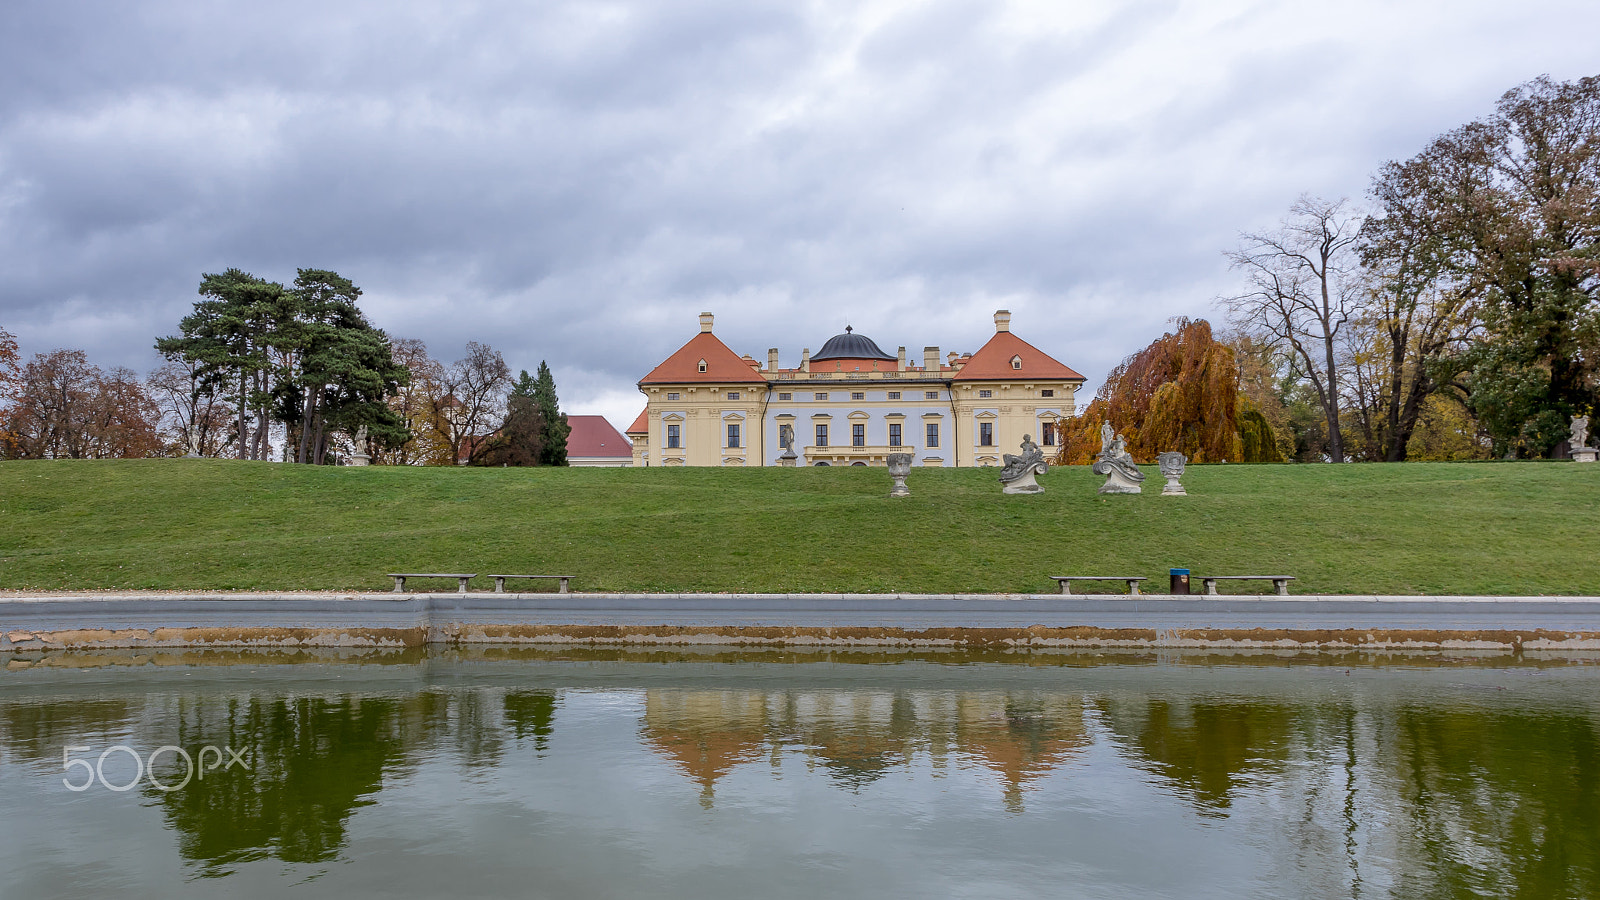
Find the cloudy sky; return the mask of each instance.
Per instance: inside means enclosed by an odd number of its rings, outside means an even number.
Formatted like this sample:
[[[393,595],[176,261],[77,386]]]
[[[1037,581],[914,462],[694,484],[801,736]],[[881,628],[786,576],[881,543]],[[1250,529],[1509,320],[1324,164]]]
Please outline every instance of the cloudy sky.
[[[1545,72],[1561,80],[1600,73],[1600,4],[1575,2],[1036,2],[937,0],[929,3],[735,0],[528,2],[94,2],[9,0],[0,32],[0,327],[17,335],[25,353],[80,347],[98,364],[150,369],[159,361],[150,345],[192,306],[200,274],[234,266],[287,283],[299,267],[334,268],[364,288],[367,314],[392,335],[425,339],[434,357],[450,362],[474,339],[501,349],[514,370],[550,361],[568,411],[605,413],[623,427],[643,405],[634,382],[697,330],[697,312],[715,311],[718,335],[740,354],[780,347],[784,366],[850,324],[887,348],[976,350],[992,331],[992,311],[1009,307],[1016,332],[1098,382],[1106,370],[1159,335],[1172,316],[1217,316],[1213,301],[1237,284],[1222,257],[1241,231],[1271,227],[1300,193],[1360,199],[1379,164],[1416,153],[1430,137],[1488,112],[1503,91]]]

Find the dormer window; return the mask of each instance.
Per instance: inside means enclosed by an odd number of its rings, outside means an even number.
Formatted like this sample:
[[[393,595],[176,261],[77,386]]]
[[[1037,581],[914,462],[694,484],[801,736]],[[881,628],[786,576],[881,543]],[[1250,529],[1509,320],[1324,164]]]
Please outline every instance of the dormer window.
[[[705,373],[707,370],[707,364],[704,359],[700,359],[698,363],[698,373]]]
[[[1019,356],[1013,356],[1011,360],[1011,367],[1015,370],[1020,370],[1022,366],[1022,362]]]

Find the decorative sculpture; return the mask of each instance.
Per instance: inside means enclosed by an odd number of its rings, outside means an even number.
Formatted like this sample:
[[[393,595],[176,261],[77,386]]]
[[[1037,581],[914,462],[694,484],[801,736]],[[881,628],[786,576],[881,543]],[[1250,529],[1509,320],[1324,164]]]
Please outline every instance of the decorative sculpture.
[[[1600,450],[1588,446],[1589,428],[1590,420],[1588,416],[1574,416],[1571,422],[1570,447],[1573,460],[1579,462],[1595,462],[1600,455]]]
[[[1186,496],[1186,491],[1179,481],[1184,471],[1187,459],[1183,453],[1175,451],[1171,451],[1158,454],[1158,463],[1160,472],[1166,479],[1166,483],[1162,491],[1162,496]]]
[[[1094,473],[1106,476],[1106,482],[1099,488],[1098,493],[1124,493],[1137,494],[1142,492],[1141,484],[1145,477],[1125,448],[1125,437],[1114,432],[1108,421],[1102,425],[1102,448],[1091,468]]]
[[[1044,490],[1037,482],[1035,476],[1045,474],[1048,469],[1043,452],[1032,440],[1030,435],[1025,435],[1022,441],[1020,454],[1002,454],[1003,467],[999,479],[1003,486],[1003,494],[1038,493]]]
[[[358,429],[354,437],[355,450],[347,464],[351,466],[366,466],[370,464],[371,457],[366,453],[367,437],[367,427],[363,424]]]
[[[778,465],[785,467],[793,467],[797,465],[798,456],[793,449],[794,437],[793,426],[787,423],[779,425],[779,443],[784,451],[778,458]]]
[[[909,474],[914,454],[908,453],[889,453],[886,458],[889,473],[895,482],[889,494],[890,498],[910,496],[910,492],[905,483],[906,478]]]

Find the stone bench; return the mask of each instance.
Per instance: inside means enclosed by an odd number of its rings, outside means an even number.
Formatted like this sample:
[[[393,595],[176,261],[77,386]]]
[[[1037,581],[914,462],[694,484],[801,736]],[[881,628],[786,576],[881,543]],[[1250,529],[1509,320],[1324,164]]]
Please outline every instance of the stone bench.
[[[1217,595],[1216,582],[1220,580],[1239,580],[1246,581],[1251,580],[1272,581],[1277,595],[1288,596],[1288,590],[1287,583],[1296,579],[1292,576],[1193,576],[1204,584],[1204,593],[1208,595]]]
[[[396,581],[392,592],[404,592],[406,578],[454,578],[458,580],[458,593],[467,593],[467,581],[476,576],[476,573],[467,574],[459,573],[385,573]]]
[[[1062,595],[1073,596],[1069,584],[1074,581],[1119,581],[1128,583],[1129,595],[1134,596],[1140,595],[1139,583],[1147,579],[1140,577],[1101,576],[1050,576],[1060,584],[1060,591]]]
[[[559,593],[569,593],[569,581],[575,576],[567,575],[489,575],[495,582],[494,592],[503,594],[505,581],[512,578],[531,579],[559,579]]]

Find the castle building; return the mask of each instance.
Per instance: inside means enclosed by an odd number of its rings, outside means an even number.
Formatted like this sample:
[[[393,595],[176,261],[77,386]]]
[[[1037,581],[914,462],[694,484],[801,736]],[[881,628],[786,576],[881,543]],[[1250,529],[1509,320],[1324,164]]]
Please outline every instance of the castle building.
[[[1056,423],[1075,414],[1075,395],[1084,377],[1010,332],[1010,312],[995,312],[995,333],[977,352],[940,358],[940,347],[924,347],[921,366],[908,364],[904,346],[893,356],[851,328],[828,339],[814,356],[806,349],[797,368],[780,368],[778,348],[768,349],[766,365],[731,350],[714,335],[712,313],[700,314],[700,332],[638,382],[648,405],[628,430],[635,466],[885,465],[889,453],[910,452],[919,466],[999,466],[1002,452],[1014,452],[1026,434],[1046,448],[1056,445]]]

